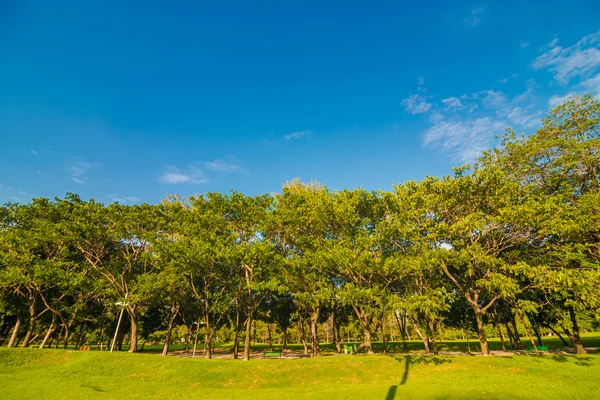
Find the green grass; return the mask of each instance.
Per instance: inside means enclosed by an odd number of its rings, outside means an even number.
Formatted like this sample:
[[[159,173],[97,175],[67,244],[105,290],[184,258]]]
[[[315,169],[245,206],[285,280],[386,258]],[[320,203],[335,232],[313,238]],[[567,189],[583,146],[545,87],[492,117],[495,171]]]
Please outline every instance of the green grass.
[[[243,361],[190,359],[155,355],[61,350],[11,349],[1,348],[0,353],[0,399],[91,399],[186,398],[219,399],[228,398],[293,399],[316,398],[339,399],[473,399],[477,398],[496,399],[516,398],[529,399],[587,399],[600,397],[600,355],[593,354],[582,356],[561,355],[545,356],[483,357],[458,356],[454,357],[386,356],[329,356],[313,359],[281,360],[277,359]]]

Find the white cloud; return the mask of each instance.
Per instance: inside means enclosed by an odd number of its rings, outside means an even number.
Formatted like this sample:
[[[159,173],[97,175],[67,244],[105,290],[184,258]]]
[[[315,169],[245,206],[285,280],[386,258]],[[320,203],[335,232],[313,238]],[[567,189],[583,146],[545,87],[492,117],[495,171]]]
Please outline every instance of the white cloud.
[[[547,69],[554,74],[554,80],[560,83],[565,84],[575,77],[588,77],[600,64],[600,31],[586,36],[570,47],[563,48],[557,45],[558,39],[554,40],[548,45],[549,49],[534,60],[530,65],[534,70]]]
[[[529,46],[530,45],[530,41],[522,40],[519,45],[519,48],[525,48]]]
[[[113,194],[108,194],[105,196],[111,200],[111,202],[118,202],[122,204],[125,204],[129,203],[129,204],[138,202],[140,199],[139,197],[131,196],[120,196]]]
[[[594,77],[586,80],[582,82],[581,83],[580,85],[586,93],[590,93],[596,97],[597,99],[600,98],[600,73]]]
[[[483,6],[478,8],[472,9],[469,16],[462,21],[466,26],[471,27],[476,27],[481,21],[481,14],[482,14],[484,10]]]
[[[86,162],[83,158],[79,157],[70,157],[66,163],[65,170],[68,174],[71,180],[79,184],[85,184],[89,179],[87,173],[92,169],[99,168],[102,164],[91,162]]]
[[[504,105],[508,102],[508,99],[504,93],[500,91],[495,91],[491,89],[490,90],[482,91],[476,94],[483,97],[482,104],[487,108],[496,108],[500,107]]]
[[[482,151],[489,148],[495,135],[502,132],[504,127],[503,123],[487,116],[475,119],[471,119],[464,121],[441,121],[434,125],[427,131],[423,142],[425,146],[429,145],[434,146],[441,147],[453,156],[463,162],[472,160],[481,154]]]
[[[33,155],[38,156],[38,152],[34,149],[31,149],[30,151]]]
[[[560,95],[555,95],[551,97],[548,101],[548,105],[551,107],[555,107],[560,104],[567,100],[570,97],[576,96],[578,94],[574,93],[569,93],[569,94],[558,96]]]
[[[312,132],[310,130],[307,130],[303,131],[293,132],[287,135],[283,136],[283,140],[287,140],[286,141],[298,139],[303,137],[311,135]]]
[[[405,99],[401,101],[401,105],[404,106],[406,111],[413,115],[426,113],[431,107],[432,105],[427,101],[427,97],[416,94],[414,94]]]
[[[513,123],[526,128],[532,128],[540,125],[540,120],[542,113],[541,111],[538,111],[531,113],[524,109],[520,107],[514,107],[511,111],[506,117]]]
[[[188,164],[185,168],[180,168],[170,165],[165,165],[165,170],[160,176],[158,180],[160,183],[169,184],[179,184],[183,183],[196,184],[207,183],[208,181],[203,171],[196,165],[192,164]]]
[[[462,103],[459,98],[453,97],[452,97],[442,100],[442,102],[447,108],[452,109],[461,109],[464,107]]]
[[[204,163],[204,167],[212,171],[230,173],[238,173],[246,171],[243,167],[234,163],[221,160],[215,160],[213,161]]]

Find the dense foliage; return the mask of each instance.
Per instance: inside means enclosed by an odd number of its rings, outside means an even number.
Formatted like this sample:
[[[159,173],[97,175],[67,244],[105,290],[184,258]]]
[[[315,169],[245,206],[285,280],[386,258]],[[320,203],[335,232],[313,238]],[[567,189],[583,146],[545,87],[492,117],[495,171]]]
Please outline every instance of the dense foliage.
[[[158,205],[106,205],[71,194],[62,199],[37,198],[28,204],[6,204],[0,208],[0,340],[10,346],[50,346],[52,342],[80,346],[89,335],[98,343],[108,343],[114,334],[117,349],[127,337],[131,351],[138,351],[138,337],[144,342],[161,331],[165,355],[174,329],[184,327],[188,343],[201,332],[209,358],[219,332],[232,340],[236,358],[240,341],[244,343],[243,359],[248,359],[257,319],[267,328],[270,341],[275,328],[286,346],[292,328],[311,355],[317,357],[324,332],[340,352],[344,328],[359,327],[362,351],[372,352],[372,337],[386,341],[385,329],[395,329],[403,341],[411,335],[421,337],[427,351],[437,352],[436,342],[448,329],[477,333],[483,355],[488,354],[487,336],[496,331],[503,341],[505,333],[514,349],[522,347],[519,330],[525,331],[534,346],[541,344],[543,332],[551,331],[579,353],[585,352],[579,333],[581,324],[596,325],[600,318],[600,105],[590,95],[572,99],[552,110],[536,133],[520,137],[509,131],[498,148],[485,153],[474,166],[455,168],[454,175],[398,184],[391,192],[356,190],[332,191],[317,183],[288,182],[278,194],[249,197],[240,193],[199,195],[186,199],[171,196]],[[127,317],[119,330],[115,322],[120,311]]]

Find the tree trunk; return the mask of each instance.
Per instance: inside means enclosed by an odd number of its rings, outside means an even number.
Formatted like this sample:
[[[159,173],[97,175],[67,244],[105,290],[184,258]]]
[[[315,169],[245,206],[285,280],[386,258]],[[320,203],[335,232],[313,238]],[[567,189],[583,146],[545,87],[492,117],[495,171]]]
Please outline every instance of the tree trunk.
[[[86,321],[84,321],[81,326],[76,345],[76,350],[80,350],[79,349],[83,344],[84,339],[85,337],[86,325]]]
[[[282,349],[285,350],[289,349],[288,348],[287,343],[288,345],[287,336],[288,329],[287,326],[284,330],[283,328],[283,345]]]
[[[432,340],[432,348],[434,355],[439,355],[438,350],[436,338],[435,329],[435,325],[432,319],[428,319],[428,323],[430,334],[430,336]]]
[[[581,341],[581,339],[575,312],[573,307],[569,306],[569,315],[572,325],[572,334],[568,336],[575,346],[576,354],[585,354],[587,353]]]
[[[243,360],[246,361],[250,360],[250,344],[252,329],[252,311],[250,311],[245,323],[246,327],[245,340],[244,353]]]
[[[319,342],[318,335],[318,320],[320,309],[319,307],[316,307],[311,314],[310,319],[311,341],[311,357],[316,357],[320,356]]]
[[[272,336],[271,330],[271,326],[268,322],[267,324],[268,336],[269,350],[272,351],[273,351]]]
[[[138,332],[138,322],[137,317],[134,312],[128,312],[130,317],[130,326],[131,324],[130,333],[130,340],[129,347],[128,351],[131,353],[137,352]]]
[[[520,336],[514,316],[513,316],[511,320],[512,328],[513,326],[513,331],[516,347],[518,349],[523,349],[523,347],[522,343],[520,339]]]
[[[527,314],[527,317],[534,332],[536,336],[538,343],[539,346],[543,346],[542,338],[540,332],[539,327],[537,323],[534,318]]]
[[[209,332],[209,331],[208,327],[206,330],[205,339],[205,347],[204,358],[207,359],[212,359],[213,347],[213,332]]]
[[[305,329],[304,319],[302,319],[300,320],[301,326],[301,339],[303,346],[304,349],[303,354],[307,355],[308,353],[308,347]]]
[[[22,347],[29,347],[30,342],[35,328],[36,322],[36,314],[35,309],[36,303],[36,299],[35,295],[30,297],[28,304],[29,314],[29,318],[28,329],[24,338]]]
[[[70,323],[65,325],[64,334],[64,336],[63,349],[67,349],[68,345],[68,341],[70,336]]]
[[[530,342],[536,354],[539,354],[537,346],[524,320],[520,314],[516,314],[518,315],[520,320],[523,325],[527,335],[530,340]]]
[[[514,336],[508,324],[505,324],[508,338],[509,336],[510,345],[511,343],[511,348],[513,349],[517,348],[516,342],[514,338]]]
[[[57,321],[57,314],[53,314],[53,317],[50,325],[39,347],[41,349],[43,349],[51,336],[55,329],[55,325]]]
[[[18,312],[17,317],[16,323],[15,323],[12,334],[7,346],[9,348],[13,347],[15,345],[18,334],[22,321],[23,317],[21,312]]]
[[[402,340],[403,344],[403,352],[408,352],[408,348],[406,340],[407,335],[406,328],[406,317],[403,313],[402,317],[399,316],[399,311],[395,309],[394,314]]]
[[[172,327],[173,323],[173,319],[169,317],[167,332],[166,336],[164,340],[163,347],[161,355],[164,356],[168,354],[171,337]]]
[[[388,354],[387,345],[385,336],[384,325],[384,324],[383,321],[380,325],[381,335],[382,336],[383,352],[384,354]]]
[[[234,359],[238,359],[239,347],[239,342],[240,320],[240,313],[239,309],[236,304],[236,312],[235,331],[234,338],[233,357]]]
[[[563,337],[559,332],[549,325],[545,325],[546,327],[559,337],[559,338],[562,342],[565,347],[568,347],[569,345],[569,344]]]
[[[483,356],[490,356],[489,348],[485,331],[483,320],[483,313],[479,309],[475,309],[476,320],[477,324],[477,332],[480,344],[481,352]]]
[[[506,351],[505,341],[504,336],[502,330],[499,323],[498,325],[497,323],[496,327],[501,341],[502,350],[505,351]]]
[[[341,324],[339,316],[339,311],[336,311],[337,318],[334,319],[334,324],[333,329],[335,333],[336,339],[335,346],[336,344],[336,350],[338,354],[342,354],[342,348],[341,344],[342,340],[340,333],[340,326]]]
[[[412,321],[413,329],[414,327],[415,331],[424,344],[425,351],[428,355],[431,352],[429,346],[429,342],[427,338],[423,336],[418,326],[415,321]]]

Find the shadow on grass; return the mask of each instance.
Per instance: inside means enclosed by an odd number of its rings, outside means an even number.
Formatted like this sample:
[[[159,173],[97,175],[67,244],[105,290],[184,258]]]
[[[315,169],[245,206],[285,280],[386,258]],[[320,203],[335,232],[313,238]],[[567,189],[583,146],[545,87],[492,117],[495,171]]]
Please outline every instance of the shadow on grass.
[[[563,355],[562,354],[558,355],[553,355],[550,357],[546,357],[556,362],[563,363],[567,363],[572,362],[576,365],[580,366],[584,366],[586,367],[592,365],[592,357],[588,356]]]
[[[409,355],[405,356],[390,356],[399,362],[404,364],[404,368],[403,375],[401,381],[398,385],[392,385],[389,389],[385,400],[391,400],[395,398],[398,387],[399,386],[405,385],[408,380],[409,371],[412,366],[419,365],[441,365],[446,363],[450,363],[453,361],[450,359],[445,357],[435,356],[413,356]]]

